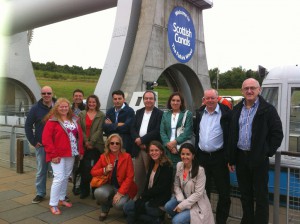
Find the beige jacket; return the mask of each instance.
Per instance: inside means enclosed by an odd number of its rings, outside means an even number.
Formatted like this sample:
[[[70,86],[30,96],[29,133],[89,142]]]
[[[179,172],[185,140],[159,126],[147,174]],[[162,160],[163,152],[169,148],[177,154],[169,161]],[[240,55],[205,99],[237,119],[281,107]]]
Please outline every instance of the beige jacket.
[[[184,167],[182,162],[178,162],[176,172],[174,186],[175,196],[178,202],[179,202],[178,207],[182,210],[190,209],[191,224],[214,224],[214,218],[209,200],[206,194],[205,187],[206,178],[204,170],[200,165],[197,177],[192,178],[188,176],[189,179],[184,183],[183,180],[183,175]],[[185,198],[186,195],[186,200]]]

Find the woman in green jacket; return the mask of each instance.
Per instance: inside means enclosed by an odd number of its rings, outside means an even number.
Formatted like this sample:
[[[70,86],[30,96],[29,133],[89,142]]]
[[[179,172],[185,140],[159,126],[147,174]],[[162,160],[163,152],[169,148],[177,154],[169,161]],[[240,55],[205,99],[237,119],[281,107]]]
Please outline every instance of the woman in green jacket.
[[[98,160],[101,154],[103,153],[104,149],[103,131],[102,126],[105,117],[104,113],[100,111],[100,101],[96,95],[90,95],[87,99],[86,108],[84,111],[80,112],[79,117],[79,122],[81,126],[83,131],[84,143],[84,148],[85,150],[83,159],[80,163],[81,180],[80,187],[80,198],[82,199],[88,197],[90,194],[90,182],[92,177],[90,173],[91,169]]]
[[[163,114],[160,127],[160,133],[162,141],[166,151],[167,156],[170,158],[173,163],[174,170],[176,170],[176,165],[180,160],[180,156],[178,152],[181,144],[188,141],[191,141],[193,134],[193,121],[192,112],[186,110],[183,96],[179,92],[175,92],[170,95],[168,100],[167,107],[169,110]],[[184,121],[184,128],[183,132],[179,135],[177,129],[181,127]]]

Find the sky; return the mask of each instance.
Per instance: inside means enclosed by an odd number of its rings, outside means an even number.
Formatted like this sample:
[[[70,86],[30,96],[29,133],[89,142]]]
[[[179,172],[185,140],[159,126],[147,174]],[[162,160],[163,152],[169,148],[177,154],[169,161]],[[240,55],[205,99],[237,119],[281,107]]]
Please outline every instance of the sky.
[[[204,31],[208,68],[219,68],[222,73],[234,67],[240,66],[245,69],[257,70],[258,65],[262,65],[269,70],[274,67],[284,65],[292,65],[300,63],[300,0],[213,0],[213,8],[203,11]],[[84,16],[35,29],[32,42],[30,46],[31,61],[44,63],[53,61],[57,64],[62,65],[76,65],[85,68],[92,67],[103,68],[108,50],[113,29],[116,12],[116,8],[103,11]]]

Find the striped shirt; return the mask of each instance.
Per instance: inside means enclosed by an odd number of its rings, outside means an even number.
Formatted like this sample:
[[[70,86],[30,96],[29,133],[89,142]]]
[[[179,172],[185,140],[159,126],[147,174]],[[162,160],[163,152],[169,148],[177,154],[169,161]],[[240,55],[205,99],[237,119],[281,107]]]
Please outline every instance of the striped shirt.
[[[248,151],[252,148],[251,147],[252,127],[253,119],[257,111],[257,109],[259,105],[259,98],[257,98],[253,105],[248,109],[246,108],[245,101],[243,103],[244,105],[241,112],[239,120],[239,139],[237,145],[238,148],[242,150]]]

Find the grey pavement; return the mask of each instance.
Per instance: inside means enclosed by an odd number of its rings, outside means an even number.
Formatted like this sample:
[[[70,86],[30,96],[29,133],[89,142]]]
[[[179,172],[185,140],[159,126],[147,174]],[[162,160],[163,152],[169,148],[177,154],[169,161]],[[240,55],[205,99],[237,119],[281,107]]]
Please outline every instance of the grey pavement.
[[[15,164],[9,163],[10,155],[9,157],[10,140],[7,136],[0,139],[0,224],[14,223],[23,224],[60,223],[73,224],[92,223],[104,223],[117,224],[126,223],[124,216],[122,211],[118,211],[112,208],[107,218],[104,222],[100,222],[98,218],[100,214],[100,208],[92,198],[80,199],[79,196],[75,196],[71,193],[72,185],[70,182],[68,188],[69,196],[73,204],[72,208],[61,207],[62,215],[52,215],[49,209],[49,196],[52,179],[50,176],[47,180],[47,195],[44,201],[38,204],[31,204],[32,200],[35,196],[35,163],[34,148],[30,147],[30,155],[24,157],[24,172],[20,174],[16,172]],[[227,223],[232,224],[238,223],[241,221],[230,218]],[[165,224],[172,223],[166,217]]]

